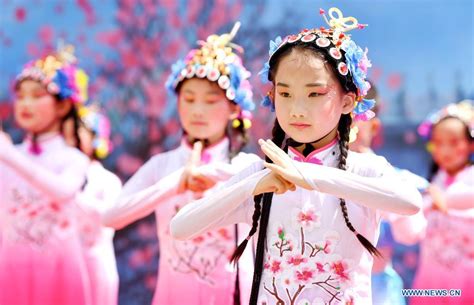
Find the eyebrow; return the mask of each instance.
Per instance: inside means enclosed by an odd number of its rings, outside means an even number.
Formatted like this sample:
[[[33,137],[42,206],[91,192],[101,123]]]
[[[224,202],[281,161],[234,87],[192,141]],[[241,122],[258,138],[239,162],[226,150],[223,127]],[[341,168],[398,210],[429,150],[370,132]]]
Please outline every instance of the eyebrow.
[[[219,91],[215,90],[210,90],[205,92],[206,95],[218,95],[219,93]],[[196,93],[192,90],[188,89],[184,89],[183,92],[183,93],[194,94]]]
[[[326,83],[318,82],[316,83],[309,83],[304,86],[306,87],[325,87],[329,84]],[[290,86],[289,85],[284,83],[279,82],[275,85],[278,86],[285,87],[289,88]]]
[[[311,83],[304,85],[307,87],[325,87],[329,84],[325,83],[318,82],[316,83]]]

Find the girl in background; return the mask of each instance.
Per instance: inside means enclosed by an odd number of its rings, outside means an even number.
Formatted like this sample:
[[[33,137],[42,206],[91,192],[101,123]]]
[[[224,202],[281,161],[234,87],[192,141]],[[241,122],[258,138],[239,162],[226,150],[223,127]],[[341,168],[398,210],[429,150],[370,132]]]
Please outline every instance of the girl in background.
[[[474,240],[472,236],[472,230],[474,226],[474,168],[472,164],[472,157],[474,150],[474,108],[472,101],[468,100],[455,104],[450,104],[439,111],[431,115],[420,125],[418,130],[421,135],[429,140],[428,148],[433,158],[432,170],[429,178],[431,184],[425,197],[424,213],[427,220],[426,236],[421,241],[421,252],[419,268],[415,277],[414,288],[423,289],[448,289],[448,295],[444,297],[412,297],[409,304],[472,304],[474,300],[472,289],[474,285]],[[461,295],[450,295],[450,289],[461,289]]]
[[[19,146],[14,146],[11,141],[4,133],[0,131],[0,171],[1,175],[0,194],[0,231],[2,235],[2,246],[0,252],[0,305],[20,304],[41,305],[74,304],[80,305],[91,304],[87,270],[82,253],[76,220],[77,216],[74,199],[84,184],[88,162],[87,157],[78,150],[67,145],[62,135],[63,122],[70,116],[74,121],[78,120],[76,106],[87,99],[87,75],[77,67],[71,49],[67,47],[56,54],[52,54],[27,64],[16,79],[14,112],[16,122],[27,134],[26,138]]]
[[[179,116],[184,132],[181,144],[178,148],[154,156],[126,183],[118,201],[105,217],[106,224],[119,229],[155,211],[160,250],[159,273],[153,304],[162,305],[187,304],[218,305],[247,304],[250,285],[249,275],[252,264],[251,260],[245,264],[241,264],[240,274],[226,267],[238,240],[239,233],[248,230],[233,225],[218,227],[213,231],[197,236],[193,240],[182,242],[173,239],[169,231],[169,222],[176,213],[194,199],[209,194],[216,183],[226,179],[255,160],[256,156],[239,152],[247,140],[246,130],[250,125],[249,111],[253,109],[252,93],[248,79],[250,74],[243,66],[240,58],[233,50],[236,46],[231,41],[237,31],[237,27],[229,34],[209,36],[206,41],[200,41],[201,47],[190,51],[184,60],[179,61],[172,67],[172,73],[167,82],[167,87],[173,94],[177,94]],[[239,297],[242,291],[242,303]]]

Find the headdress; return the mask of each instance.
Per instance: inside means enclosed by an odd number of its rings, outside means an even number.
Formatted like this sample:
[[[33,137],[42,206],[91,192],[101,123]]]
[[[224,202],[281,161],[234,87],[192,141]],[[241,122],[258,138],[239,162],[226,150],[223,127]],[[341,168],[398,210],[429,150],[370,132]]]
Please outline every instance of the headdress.
[[[76,65],[77,60],[74,54],[74,47],[69,45],[59,47],[57,52],[26,64],[21,72],[16,78],[16,86],[22,81],[28,79],[34,80],[42,83],[50,94],[58,96],[60,100],[69,99],[74,103],[84,103],[88,97],[87,91],[88,81],[88,77],[86,73]]]
[[[245,119],[248,119],[250,112],[255,107],[252,99],[252,88],[248,80],[251,74],[245,68],[239,55],[233,51],[236,50],[243,52],[241,47],[231,42],[240,27],[240,23],[238,21],[234,26],[231,32],[221,35],[211,35],[204,41],[198,41],[202,48],[197,49],[192,49],[183,60],[178,60],[172,67],[172,71],[166,83],[167,90],[175,95],[178,85],[186,79],[197,78],[206,79],[212,82],[216,82],[219,86],[224,91],[227,98],[240,106],[242,112],[241,116]],[[249,122],[244,124],[249,126]]]
[[[112,149],[112,145],[110,139],[111,128],[109,119],[102,113],[97,105],[83,106],[81,105],[78,110],[79,117],[84,124],[86,128],[94,133],[94,137],[92,145],[96,156],[101,159],[106,158]]]
[[[432,113],[419,125],[418,130],[419,135],[428,140],[431,138],[433,126],[440,122],[443,119],[447,117],[454,117],[459,119],[467,125],[471,136],[474,137],[474,108],[472,100],[464,100],[458,103],[452,103],[447,105],[441,109],[437,111]]]
[[[353,111],[354,119],[359,120],[368,120],[375,115],[370,109],[375,105],[375,100],[363,99],[370,88],[370,84],[366,79],[367,71],[371,64],[367,57],[367,47],[364,51],[353,41],[347,32],[354,29],[362,29],[366,27],[366,24],[359,24],[356,18],[352,17],[344,17],[342,13],[339,9],[333,7],[329,11],[329,20],[327,17],[324,10],[320,9],[320,13],[324,18],[329,28],[322,27],[311,29],[304,29],[300,33],[286,36],[283,40],[278,36],[274,41],[270,41],[269,52],[269,58],[264,67],[260,72],[261,77],[264,82],[268,82],[270,79],[269,71],[271,58],[280,51],[284,46],[297,43],[312,44],[322,51],[328,54],[328,58],[331,59],[341,78],[345,80],[344,86],[348,89],[347,84],[353,83],[357,90],[356,104]],[[262,102],[262,105],[270,107],[274,110],[274,106],[270,98],[269,93]]]

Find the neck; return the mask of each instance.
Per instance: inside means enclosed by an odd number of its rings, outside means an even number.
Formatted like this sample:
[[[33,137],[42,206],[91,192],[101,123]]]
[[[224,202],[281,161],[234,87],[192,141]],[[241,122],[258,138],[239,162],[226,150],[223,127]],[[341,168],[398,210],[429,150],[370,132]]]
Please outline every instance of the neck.
[[[451,169],[447,169],[445,170],[448,175],[450,176],[454,176],[456,175],[466,167],[470,164],[468,163],[466,163],[462,165]]]
[[[203,146],[204,148],[215,145],[216,144],[220,142],[225,138],[225,134],[223,134],[218,136],[212,137],[212,136],[208,138],[203,139],[201,138],[195,138],[189,135],[186,135],[186,140],[190,146],[194,146],[192,145],[197,141],[201,141],[203,142]]]
[[[57,134],[61,132],[61,126],[60,122],[56,121],[54,121],[49,125],[41,130],[34,132],[29,132],[29,134],[38,138],[44,136],[42,135]]]
[[[60,134],[60,132],[58,131],[47,131],[49,132],[33,133],[29,133],[29,138],[34,139],[37,141],[46,140],[54,137]]]
[[[332,142],[337,136],[337,127],[321,138],[317,140],[310,143],[299,143],[295,141],[294,140],[295,145],[288,144],[290,145],[288,146],[293,146],[296,150],[304,155],[304,151],[308,152],[308,151],[307,147],[310,146],[311,150],[316,150],[326,146]]]

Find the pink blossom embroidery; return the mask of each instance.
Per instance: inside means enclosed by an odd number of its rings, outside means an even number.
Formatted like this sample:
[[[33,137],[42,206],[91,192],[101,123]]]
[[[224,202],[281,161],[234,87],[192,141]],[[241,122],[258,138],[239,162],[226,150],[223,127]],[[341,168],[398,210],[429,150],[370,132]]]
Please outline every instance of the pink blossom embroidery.
[[[306,284],[310,282],[313,278],[315,274],[315,270],[313,270],[308,267],[304,267],[304,268],[295,272],[295,278],[298,283],[302,284]]]
[[[308,261],[309,260],[301,255],[297,254],[295,255],[290,255],[287,259],[287,263],[290,265],[297,266]]]
[[[348,267],[346,263],[341,260],[342,261],[337,261],[332,263],[331,265],[331,269],[343,282],[349,280],[349,277],[347,272]]]

